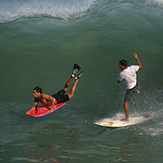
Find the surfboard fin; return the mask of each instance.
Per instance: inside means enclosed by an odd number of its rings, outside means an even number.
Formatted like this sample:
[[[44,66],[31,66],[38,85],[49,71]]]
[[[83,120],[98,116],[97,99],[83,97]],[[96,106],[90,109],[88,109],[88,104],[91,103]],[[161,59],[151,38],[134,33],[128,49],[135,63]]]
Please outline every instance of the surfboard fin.
[[[74,64],[73,70],[72,74],[76,75],[80,70],[81,69],[79,65],[78,64]]]

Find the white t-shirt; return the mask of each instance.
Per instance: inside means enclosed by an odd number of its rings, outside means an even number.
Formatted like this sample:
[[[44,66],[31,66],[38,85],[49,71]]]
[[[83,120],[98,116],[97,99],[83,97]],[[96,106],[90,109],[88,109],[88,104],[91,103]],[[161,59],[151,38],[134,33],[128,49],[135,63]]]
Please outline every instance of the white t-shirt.
[[[122,81],[124,79],[126,82],[126,89],[132,89],[137,83],[137,78],[136,73],[139,69],[139,68],[138,64],[137,66],[133,65],[131,66],[126,69],[125,69],[121,72],[120,73],[118,79],[120,81]]]

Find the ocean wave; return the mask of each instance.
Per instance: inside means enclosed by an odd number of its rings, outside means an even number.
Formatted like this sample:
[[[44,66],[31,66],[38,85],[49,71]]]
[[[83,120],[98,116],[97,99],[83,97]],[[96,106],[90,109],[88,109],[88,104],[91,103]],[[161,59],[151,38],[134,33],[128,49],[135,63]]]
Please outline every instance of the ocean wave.
[[[149,0],[149,2],[155,3],[161,6],[163,5],[163,0]]]
[[[77,18],[83,16],[85,12],[91,8],[91,7],[95,5],[96,1],[96,0],[49,0],[43,1],[45,0],[11,0],[13,1],[7,0],[8,1],[4,0],[0,1],[0,23],[8,22],[13,21],[20,18],[25,17],[45,16],[52,17],[59,19],[69,19],[73,17]]]

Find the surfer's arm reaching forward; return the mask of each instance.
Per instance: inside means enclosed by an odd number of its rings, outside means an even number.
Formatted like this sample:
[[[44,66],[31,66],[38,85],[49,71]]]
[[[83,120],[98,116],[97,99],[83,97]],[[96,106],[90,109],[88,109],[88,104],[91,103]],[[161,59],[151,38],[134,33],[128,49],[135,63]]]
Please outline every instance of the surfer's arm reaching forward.
[[[142,69],[142,66],[139,59],[138,60],[138,56],[134,51],[134,54],[133,54],[139,66],[139,70]]]
[[[39,101],[35,100],[34,104],[31,109],[27,112],[26,111],[26,115],[27,115],[33,110],[37,109],[37,106]]]

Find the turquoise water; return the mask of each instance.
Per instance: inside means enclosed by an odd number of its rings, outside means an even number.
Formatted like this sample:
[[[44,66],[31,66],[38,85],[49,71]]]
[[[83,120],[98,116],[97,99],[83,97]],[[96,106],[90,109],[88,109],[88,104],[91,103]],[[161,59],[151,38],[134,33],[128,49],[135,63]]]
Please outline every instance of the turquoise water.
[[[99,1],[95,0],[53,0],[41,1],[35,0],[23,0],[5,1],[1,0],[0,5],[0,67],[1,79],[0,110],[1,114],[0,123],[0,161],[3,162],[114,162],[157,162],[162,163],[163,159],[162,152],[163,148],[162,139],[163,130],[162,125],[163,108],[162,97],[163,83],[160,82],[151,86],[140,89],[141,94],[135,97],[130,105],[130,116],[147,115],[151,116],[152,119],[142,124],[119,129],[111,129],[94,125],[93,121],[119,119],[124,117],[123,102],[125,87],[125,83],[117,84],[117,78],[120,71],[118,63],[120,59],[126,59],[130,65],[136,63],[132,53],[137,52],[143,68],[138,74],[138,78],[139,86],[151,84],[162,79],[163,69],[162,70],[163,53],[163,0],[157,0],[130,1],[126,0],[103,0]],[[35,86],[41,86],[45,93],[52,94],[63,88],[65,83],[71,75],[72,69],[74,63],[78,63],[85,71],[78,84],[75,96],[67,105],[53,114],[42,118],[33,118],[25,115],[26,111],[30,109],[33,104],[33,98],[32,91]]]

